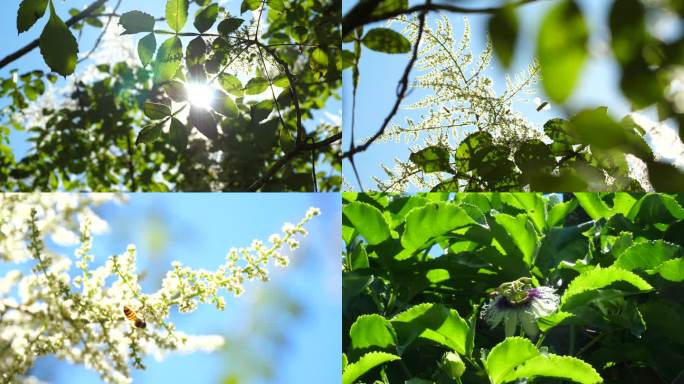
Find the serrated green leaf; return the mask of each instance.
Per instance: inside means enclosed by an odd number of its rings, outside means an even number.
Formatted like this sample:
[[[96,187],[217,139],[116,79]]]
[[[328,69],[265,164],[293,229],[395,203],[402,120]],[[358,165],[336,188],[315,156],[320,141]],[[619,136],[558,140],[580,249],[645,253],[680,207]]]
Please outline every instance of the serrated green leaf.
[[[431,204],[412,210],[406,217],[406,222],[403,234],[401,238],[401,242],[407,253],[431,244],[431,240],[435,240],[439,237],[444,235],[456,229],[471,225],[477,223],[463,209],[453,204],[440,202]]]
[[[181,60],[183,56],[182,47],[182,43],[179,37],[175,36],[166,40],[158,49],[155,64],[155,76],[160,82],[172,79],[175,75],[181,64]]]
[[[486,370],[491,382],[494,384],[504,383],[506,376],[518,366],[526,361],[539,355],[539,352],[529,339],[518,337],[508,337],[505,340],[493,347],[487,356],[485,363]]]
[[[352,348],[361,350],[366,348],[375,347],[382,349],[386,349],[395,347],[397,343],[397,335],[390,321],[377,314],[360,315],[350,328],[350,338]]]
[[[368,48],[379,52],[390,53],[408,53],[411,49],[411,44],[408,39],[401,34],[389,28],[374,28],[367,32],[362,39],[362,43]]]
[[[193,23],[196,29],[201,33],[205,32],[211,28],[215,22],[217,18],[219,10],[218,4],[213,3],[206,7],[200,9],[196,12],[194,21]]]
[[[40,51],[44,59],[45,63],[49,66],[51,70],[63,76],[71,75],[75,69],[77,61],[78,45],[76,40],[66,25],[59,17],[54,10],[54,6],[50,2],[50,17],[41,34],[39,40]]]
[[[377,208],[369,204],[361,202],[354,202],[343,206],[343,215],[356,229],[366,240],[370,245],[378,244],[386,240],[390,237],[390,228],[385,218]]]
[[[179,33],[183,28],[187,20],[188,12],[188,0],[167,0],[166,9],[166,19],[167,23],[171,29]]]
[[[154,17],[146,13],[139,11],[131,11],[123,14],[119,19],[119,23],[125,30],[123,34],[133,34],[141,32],[153,32],[155,23]]]
[[[48,0],[23,0],[20,5],[17,15],[17,29],[18,33],[23,33],[32,27],[38,19],[42,18],[47,8]]]
[[[635,287],[638,291],[642,292],[649,291],[653,289],[651,285],[639,276],[632,272],[612,266],[607,268],[602,268],[598,265],[596,268],[581,274],[573,280],[572,280],[561,298],[561,308],[567,310],[573,307],[573,299],[581,294],[585,292],[603,288],[617,282],[625,282]]]
[[[171,116],[171,110],[168,105],[158,103],[150,102],[145,102],[143,110],[144,114],[149,118],[155,120],[159,120]]]
[[[647,271],[647,272],[652,274],[657,273],[661,275],[664,279],[675,282],[680,282],[684,281],[684,258],[680,257],[666,261],[656,267],[652,269]]]
[[[525,378],[544,377],[552,377],[565,379],[584,384],[595,384],[604,382],[596,370],[589,364],[577,358],[570,356],[562,356],[551,354],[546,355],[539,355],[526,361],[507,375],[501,383],[510,382]]]
[[[139,57],[143,66],[147,66],[153,60],[154,54],[156,50],[156,39],[154,33],[150,33],[140,40],[137,48]]]
[[[342,374],[342,384],[352,384],[371,369],[377,366],[390,361],[400,360],[400,357],[395,355],[383,352],[370,352],[365,354],[357,361],[347,365]]]
[[[682,255],[682,250],[680,246],[660,240],[655,240],[634,244],[622,252],[614,264],[615,266],[626,270],[645,269],[652,269],[657,267],[661,264],[671,259]]]

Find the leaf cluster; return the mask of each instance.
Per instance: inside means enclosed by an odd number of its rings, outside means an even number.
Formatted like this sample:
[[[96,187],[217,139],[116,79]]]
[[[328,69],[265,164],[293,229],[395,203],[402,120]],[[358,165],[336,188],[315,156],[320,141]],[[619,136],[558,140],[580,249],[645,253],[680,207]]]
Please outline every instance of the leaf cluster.
[[[545,382],[538,376],[582,383],[609,382],[635,383],[640,382],[669,383],[682,373],[684,332],[676,326],[684,315],[684,302],[679,293],[683,279],[684,244],[680,236],[684,223],[684,195],[623,193],[544,195],[536,193],[478,193],[456,194],[440,193],[404,195],[344,193],[343,198],[343,350],[344,382],[434,382],[503,383],[523,379]],[[561,296],[559,311],[537,321],[542,333],[535,345],[525,338],[504,338],[502,327],[492,329],[479,318],[480,308],[499,284],[529,276],[536,286],[555,287]]]

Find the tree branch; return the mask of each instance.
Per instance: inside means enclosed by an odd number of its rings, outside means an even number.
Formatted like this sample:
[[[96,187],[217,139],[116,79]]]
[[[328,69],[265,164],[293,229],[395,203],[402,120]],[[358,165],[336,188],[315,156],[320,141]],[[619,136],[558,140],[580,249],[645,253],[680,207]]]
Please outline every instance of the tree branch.
[[[432,4],[430,1],[423,4],[413,6],[406,9],[401,9],[377,15],[371,14],[380,2],[375,0],[370,0],[366,1],[361,1],[344,16],[342,22],[342,33],[343,37],[355,29],[364,25],[375,22],[385,20],[402,15],[425,11],[444,11],[469,14],[478,13],[490,14],[498,12],[501,7],[470,8],[448,4]],[[518,6],[538,1],[540,0],[519,0],[510,4],[513,6]]]
[[[0,68],[2,68],[22,57],[39,46],[39,39],[36,39],[25,46],[0,60]],[[72,17],[64,23],[69,27],[82,20],[90,16],[96,9],[105,4],[107,0],[97,0],[78,14]]]
[[[342,158],[351,158],[354,154],[365,151],[369,146],[383,134],[389,123],[396,114],[401,103],[405,97],[408,89],[409,77],[411,71],[418,57],[419,46],[424,30],[426,15],[430,8],[424,8],[419,15],[419,27],[411,58],[406,66],[402,77],[398,84],[397,93],[397,97],[393,106],[390,112],[386,117],[380,129],[365,143],[357,147],[352,141],[350,144],[350,149],[346,152],[342,154]],[[425,5],[429,6],[431,4],[431,0],[427,0]]]
[[[340,132],[327,138],[317,142],[312,143],[302,142],[296,146],[293,150],[288,153],[271,166],[265,175],[255,181],[248,187],[248,191],[252,192],[256,191],[262,187],[283,167],[299,154],[306,151],[315,150],[325,147],[341,139],[342,135]]]

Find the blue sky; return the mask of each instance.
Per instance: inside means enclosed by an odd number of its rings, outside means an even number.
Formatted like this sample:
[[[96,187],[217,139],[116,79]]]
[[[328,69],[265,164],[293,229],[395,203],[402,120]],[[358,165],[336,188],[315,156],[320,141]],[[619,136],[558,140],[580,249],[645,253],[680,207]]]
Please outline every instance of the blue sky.
[[[360,64],[360,79],[356,105],[356,139],[370,136],[378,130],[396,99],[396,87],[408,60],[409,54],[393,55],[378,53],[364,47]],[[606,105],[613,116],[621,118],[630,111],[629,105],[620,93],[618,68],[610,56],[593,56],[584,67],[582,78],[568,104],[570,110]],[[509,73],[513,75],[524,71],[534,56],[536,34],[541,18],[554,2],[540,1],[520,7],[518,13],[521,29],[514,63]],[[410,153],[409,146],[403,143],[375,143],[365,152],[354,157],[365,190],[377,187],[370,177],[375,176],[387,179],[379,164],[385,164],[393,168],[393,158],[407,160]],[[606,22],[611,2],[588,0],[580,0],[579,2],[591,30],[591,48],[608,42],[609,33]],[[471,48],[475,56],[485,47],[488,16],[473,14],[467,16],[471,26]],[[343,76],[344,85],[343,128],[343,150],[349,149],[351,113],[351,71],[347,70]],[[549,118],[564,117],[563,111],[558,107],[542,112],[536,112],[534,103],[524,104],[516,103],[514,107],[540,128]],[[497,91],[503,90],[505,71],[494,57],[487,73],[493,80]],[[421,111],[400,109],[392,122],[403,123],[407,116],[418,122]],[[449,14],[457,38],[463,34],[463,14]],[[343,165],[343,173],[346,180],[357,190],[358,186],[349,162],[345,161]],[[474,8],[501,4],[501,1],[476,1],[459,2],[458,4]],[[415,90],[404,100],[405,106],[427,95],[427,91]],[[348,10],[356,1],[344,0],[343,9]],[[428,19],[432,26],[437,14],[431,13]],[[539,96],[544,99],[543,91],[539,89]],[[410,0],[410,4],[423,2]],[[384,26],[383,22],[372,26]]]
[[[19,0],[9,0],[2,6],[3,10],[0,14],[0,32],[5,38],[0,48],[0,58],[14,52],[40,36],[42,29],[48,18],[47,14],[41,19],[28,31],[17,36],[16,23],[16,17],[20,2]],[[0,70],[0,78],[7,78],[11,69],[18,69],[20,73],[37,69],[49,72],[48,68],[41,57],[39,49],[34,50]],[[120,14],[133,10],[139,10],[153,15],[157,17],[163,17],[166,0],[147,0],[143,1],[123,0],[119,9]],[[10,137],[12,147],[16,157],[20,159],[24,156],[30,147],[26,141],[27,136],[26,132],[19,132],[12,130]],[[67,20],[70,16],[68,12],[70,8],[82,9],[91,4],[94,0],[69,0],[68,2],[60,1],[55,2],[57,12],[63,20]],[[79,41],[79,53],[89,52],[101,30],[86,25]],[[219,1],[232,15],[240,15],[241,0],[221,0]],[[341,101],[330,98],[324,110],[336,116],[341,115]],[[305,122],[306,129],[313,129],[320,120],[330,121],[328,115],[322,111],[316,111],[312,121]],[[189,19],[185,26],[186,31],[195,31],[191,21],[198,6],[193,2],[190,8]],[[162,22],[157,22],[157,28],[169,30],[168,26]],[[85,67],[90,59],[77,66],[77,73]],[[8,104],[8,100],[4,97],[0,102],[0,109]],[[107,2],[107,7],[113,7],[117,1],[111,0]],[[145,35],[139,34],[134,36],[135,43]],[[183,37],[185,47],[192,37]],[[242,17],[249,18],[249,13],[245,13]],[[319,168],[328,171],[330,166]],[[64,84],[64,80],[60,80],[57,84]],[[217,22],[212,29],[216,29]],[[1,124],[5,119],[0,119]]]
[[[148,292],[156,292],[161,278],[174,259],[194,268],[215,269],[223,260],[229,247],[248,246],[254,238],[266,240],[270,234],[279,232],[283,222],[297,222],[310,206],[320,207],[322,215],[313,219],[308,227],[310,234],[302,242],[302,247],[292,256],[290,266],[284,269],[270,268],[272,281],[265,284],[256,282],[246,285],[246,293],[238,299],[227,296],[226,310],[221,313],[209,304],[186,316],[172,312],[171,319],[179,330],[193,334],[225,334],[230,351],[210,354],[172,355],[162,362],[149,358],[145,360],[147,370],[134,372],[134,383],[216,383],[227,374],[249,371],[248,362],[240,361],[250,350],[258,352],[253,362],[269,365],[277,375],[270,381],[238,381],[242,383],[297,383],[308,382],[331,383],[339,380],[341,340],[339,335],[341,320],[339,256],[341,251],[340,228],[341,206],[339,194],[304,194],[300,193],[272,194],[131,194],[126,205],[110,203],[95,209],[110,225],[110,232],[93,239],[96,264],[110,255],[124,252],[128,243],[138,246],[139,270],[148,273],[142,287]],[[33,372],[38,378],[55,383],[72,383],[99,382],[99,376],[84,368],[49,358],[42,358]],[[301,307],[301,316],[296,318],[285,314],[282,304],[290,301]],[[60,248],[64,254],[72,255],[74,247]],[[9,266],[0,264],[0,275],[4,275]]]

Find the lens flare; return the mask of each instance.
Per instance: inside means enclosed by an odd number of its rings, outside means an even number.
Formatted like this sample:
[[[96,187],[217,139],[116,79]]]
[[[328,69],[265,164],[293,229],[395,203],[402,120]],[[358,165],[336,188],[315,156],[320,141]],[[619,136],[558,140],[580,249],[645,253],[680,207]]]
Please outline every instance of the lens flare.
[[[215,90],[206,84],[200,83],[188,83],[185,85],[189,102],[193,105],[205,109],[210,109],[214,99]]]

